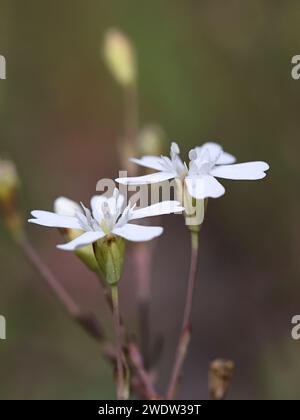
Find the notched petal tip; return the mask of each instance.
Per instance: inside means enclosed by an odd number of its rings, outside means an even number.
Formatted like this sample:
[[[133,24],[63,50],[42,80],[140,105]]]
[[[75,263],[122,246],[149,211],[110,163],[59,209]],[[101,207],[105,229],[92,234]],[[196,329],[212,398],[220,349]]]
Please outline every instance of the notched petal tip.
[[[266,162],[263,161],[261,162],[262,166],[262,170],[265,171],[269,170],[270,169],[270,165]]]
[[[38,210],[34,210],[29,213],[34,217],[37,218],[40,211]]]
[[[256,180],[263,179],[266,175],[265,171],[269,170],[269,166],[266,162],[258,161],[254,161],[252,162],[248,162],[236,164],[228,165],[223,165],[217,166],[210,171],[211,175],[222,178],[226,179],[239,180]]]

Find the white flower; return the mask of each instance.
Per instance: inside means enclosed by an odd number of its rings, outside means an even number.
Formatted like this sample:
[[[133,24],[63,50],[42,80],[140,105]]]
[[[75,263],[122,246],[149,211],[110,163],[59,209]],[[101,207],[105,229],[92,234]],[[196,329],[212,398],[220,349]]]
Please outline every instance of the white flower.
[[[131,204],[124,208],[124,196],[119,193],[118,189],[115,189],[112,197],[108,198],[104,196],[94,196],[91,200],[91,211],[82,204],[81,207],[76,203],[66,198],[62,197],[55,202],[55,213],[44,211],[36,210],[31,213],[34,218],[27,221],[43,226],[60,228],[81,230],[84,233],[67,244],[58,245],[59,249],[71,251],[85,246],[91,244],[108,235],[114,235],[122,237],[128,240],[137,242],[150,240],[162,234],[164,228],[155,226],[144,226],[129,223],[130,221],[146,217],[179,212],[184,210],[177,201],[166,201],[136,210]]]
[[[131,184],[135,185],[160,182],[172,179],[178,179],[184,182],[187,190],[192,197],[201,200],[209,197],[214,198],[220,197],[225,193],[225,189],[215,178],[254,180],[261,179],[266,176],[265,171],[269,169],[269,164],[260,161],[235,164],[236,159],[231,155],[223,151],[222,147],[215,143],[209,142],[200,147],[196,147],[189,152],[190,163],[188,167],[181,159],[179,155],[180,151],[178,145],[173,142],[171,146],[170,157],[145,156],[140,159],[132,159],[133,162],[145,167],[157,170],[159,172],[139,177],[119,178],[115,181],[126,185]]]

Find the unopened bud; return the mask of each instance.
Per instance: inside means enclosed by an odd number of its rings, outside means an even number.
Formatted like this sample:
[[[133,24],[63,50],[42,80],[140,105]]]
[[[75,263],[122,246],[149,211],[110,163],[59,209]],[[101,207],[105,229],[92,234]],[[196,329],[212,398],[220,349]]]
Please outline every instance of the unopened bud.
[[[228,391],[232,378],[234,370],[234,364],[231,360],[227,360],[217,359],[210,363],[209,372],[209,388],[211,399],[216,400],[220,400],[224,399]]]
[[[20,181],[14,164],[10,161],[0,160],[0,215],[2,215],[9,230],[10,230],[14,233],[20,233],[23,227],[23,223],[22,218],[19,211],[18,198],[18,192]]]
[[[112,74],[119,83],[124,86],[133,85],[136,81],[136,74],[137,72],[135,51],[133,46],[131,42],[123,33],[116,29],[109,29],[105,35],[103,51],[105,61],[108,67]]]
[[[125,248],[125,241],[123,238],[111,235],[100,240],[93,244],[95,257],[98,263],[101,274],[105,280],[109,285],[116,285],[120,280],[123,268]]]
[[[138,136],[138,142],[137,140],[138,148],[138,152],[140,156],[146,155],[150,155],[159,156],[164,154],[167,147],[167,139],[166,134],[162,127],[156,124],[152,124],[143,128],[140,132]]]

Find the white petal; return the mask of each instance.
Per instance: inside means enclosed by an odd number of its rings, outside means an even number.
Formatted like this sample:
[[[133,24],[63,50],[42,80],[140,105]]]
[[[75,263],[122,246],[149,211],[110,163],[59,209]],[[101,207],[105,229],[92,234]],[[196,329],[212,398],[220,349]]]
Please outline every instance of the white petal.
[[[212,142],[206,142],[208,143],[204,143],[202,146],[194,148],[190,151],[189,156],[191,160],[194,160],[198,158],[203,158],[206,154],[209,156],[209,160],[215,161],[221,154],[222,152],[222,148],[219,144]]]
[[[121,184],[130,185],[137,185],[148,184],[161,182],[170,179],[175,178],[176,176],[175,172],[158,172],[156,173],[138,177],[121,178],[117,178],[116,181],[117,182]]]
[[[126,239],[130,241],[140,242],[152,240],[156,237],[161,235],[163,231],[163,227],[150,226],[146,226],[130,224],[127,224],[121,227],[113,229],[113,233]]]
[[[77,229],[81,230],[82,228],[77,218],[68,216],[64,216],[53,213],[52,212],[35,210],[31,212],[32,216],[36,219],[29,219],[28,222],[43,226],[61,228]]]
[[[141,166],[152,169],[160,171],[162,170],[162,167],[161,158],[156,156],[145,156],[140,159],[132,158],[131,161]]]
[[[205,143],[201,146],[191,150],[189,155],[191,160],[195,160],[197,158],[204,158],[206,155],[207,152],[209,156],[209,160],[214,161],[216,161],[216,164],[231,164],[235,162],[236,158],[232,155],[228,153],[223,151],[222,146],[214,142],[208,142],[206,143]]]
[[[102,211],[102,204],[108,199],[103,195],[96,195],[92,197],[90,203],[92,211],[93,216],[97,221],[101,220],[103,216]]]
[[[224,151],[222,147],[217,143],[213,142],[209,142],[204,144],[202,147],[204,148],[204,147],[208,149],[211,156],[213,160],[217,158],[218,157],[217,161],[216,162],[217,165],[222,164],[231,164],[235,162],[236,158],[232,155]]]
[[[65,197],[60,197],[55,200],[54,205],[54,212],[59,215],[65,216],[69,216],[74,217],[76,214],[76,212],[82,212],[81,206],[77,203],[76,202]]]
[[[105,236],[104,232],[100,231],[93,231],[89,232],[85,232],[80,236],[70,242],[61,245],[57,245],[57,248],[67,251],[73,251],[77,249],[93,243],[102,238]]]
[[[116,209],[121,208],[122,208],[124,203],[125,197],[121,194],[120,194],[118,189],[115,189],[118,193],[113,196],[108,198],[108,202],[110,210],[113,213],[115,213]]]
[[[225,193],[225,189],[214,177],[207,175],[200,177],[195,177],[185,178],[185,181],[189,194],[193,197],[200,200],[207,198],[217,198],[221,196]]]
[[[184,211],[184,209],[180,204],[178,201],[163,201],[165,202],[160,202],[147,207],[136,210],[133,210],[131,214],[130,220],[138,219],[146,217],[155,216],[180,212]]]
[[[240,180],[256,180],[264,178],[266,176],[265,171],[269,170],[269,166],[266,162],[252,162],[230,165],[222,166],[218,166],[212,169],[210,172],[211,175],[227,179]]]
[[[232,155],[228,153],[223,151],[221,155],[217,161],[216,164],[219,165],[223,164],[221,165],[234,164],[232,163],[236,162],[236,158]]]

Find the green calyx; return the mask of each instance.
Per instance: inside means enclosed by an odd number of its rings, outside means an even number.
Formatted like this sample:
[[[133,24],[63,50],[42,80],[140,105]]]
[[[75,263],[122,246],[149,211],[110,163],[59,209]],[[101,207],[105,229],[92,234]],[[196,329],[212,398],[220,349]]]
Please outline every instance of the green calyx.
[[[92,271],[98,273],[99,269],[97,261],[95,258],[92,246],[90,245],[76,250],[75,253],[86,266]]]
[[[86,246],[78,249],[74,251],[74,252],[87,267],[92,271],[98,274],[99,272],[99,267],[96,259],[94,254],[93,247],[92,245],[88,245]],[[60,229],[61,232],[64,237],[66,242],[73,240],[80,236],[82,233],[81,231],[73,229]]]
[[[199,232],[202,224],[204,220],[205,211],[207,203],[207,199],[205,200],[199,200],[192,197],[187,190],[184,181],[180,179],[176,179],[176,199],[181,202],[182,205],[185,209],[185,221],[188,228],[192,231]]]
[[[101,274],[106,282],[110,285],[116,285],[119,281],[121,277],[123,267],[125,250],[125,240],[119,236],[109,235],[93,244],[94,252],[99,268]]]

